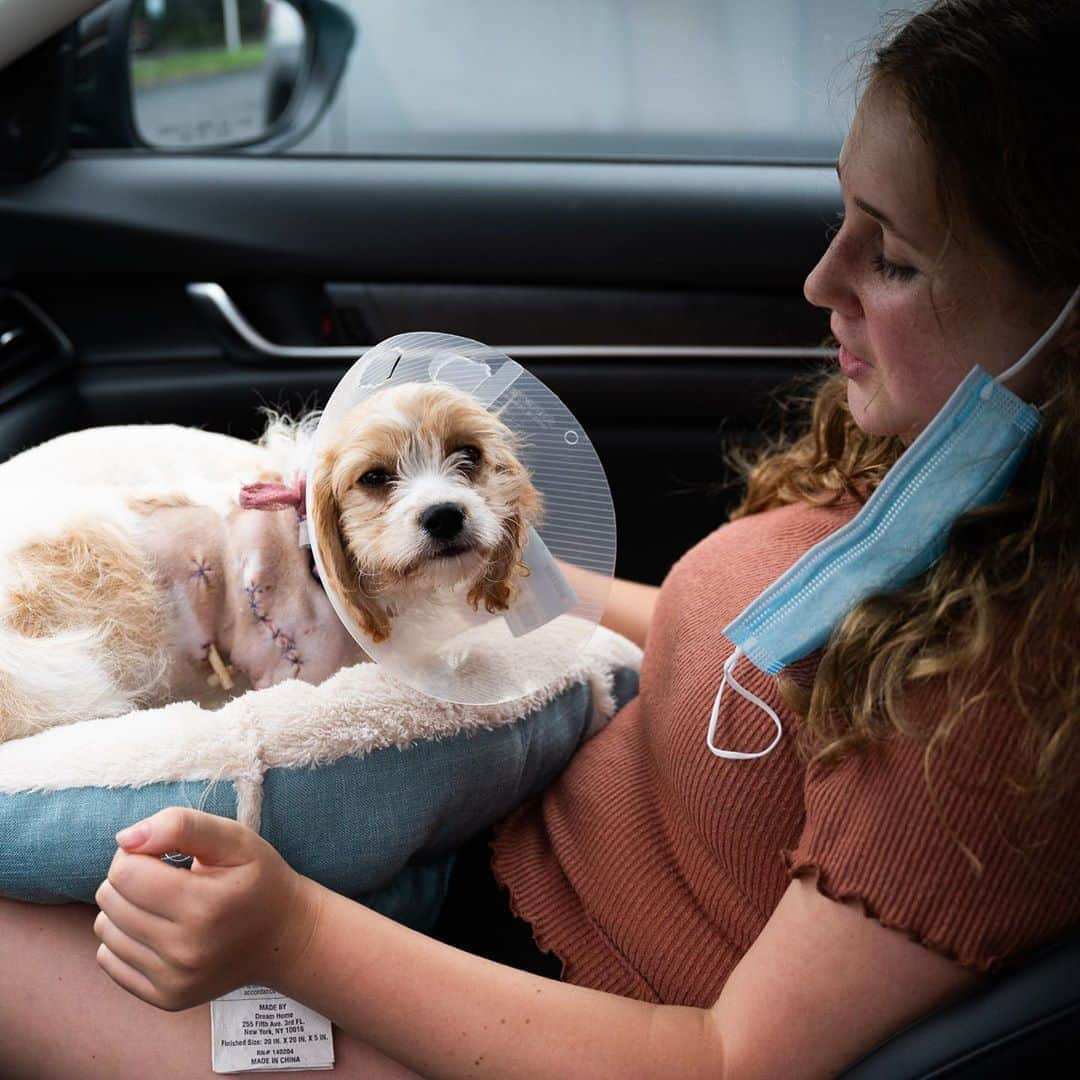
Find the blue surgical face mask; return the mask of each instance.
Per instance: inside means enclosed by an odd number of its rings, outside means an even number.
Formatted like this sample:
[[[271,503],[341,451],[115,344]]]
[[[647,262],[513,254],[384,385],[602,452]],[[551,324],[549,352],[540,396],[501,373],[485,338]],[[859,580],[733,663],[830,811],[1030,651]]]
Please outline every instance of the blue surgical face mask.
[[[735,681],[733,668],[743,655],[763,672],[773,674],[824,645],[847,613],[866,597],[899,588],[930,567],[942,554],[951,525],[965,512],[1001,497],[1040,426],[1040,412],[1001,385],[1028,364],[1060,329],[1080,297],[1079,287],[1051,326],[1014,366],[995,378],[976,365],[929,424],[911,444],[850,523],[808,551],[723,630],[736,649],[725,664],[723,678],[713,706],[707,737],[708,750],[720,757],[741,761],[771,753],[783,733],[777,712]],[[725,684],[766,712],[776,725],[776,735],[766,749],[751,753],[720,749],[713,744]]]

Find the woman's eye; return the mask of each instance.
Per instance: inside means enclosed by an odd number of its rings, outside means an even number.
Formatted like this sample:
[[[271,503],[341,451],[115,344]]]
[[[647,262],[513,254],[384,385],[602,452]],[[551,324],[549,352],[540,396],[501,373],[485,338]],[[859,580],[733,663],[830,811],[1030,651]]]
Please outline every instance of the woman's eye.
[[[369,487],[381,487],[387,485],[392,481],[393,477],[389,471],[379,468],[369,470],[369,471],[362,475],[357,482],[358,485]]]
[[[464,471],[472,472],[479,466],[482,456],[480,449],[474,446],[457,447],[452,453],[458,457],[457,465]]]
[[[882,253],[878,253],[873,258],[872,263],[876,272],[888,279],[906,281],[910,280],[918,274],[918,270],[914,267],[904,265],[893,262]]]

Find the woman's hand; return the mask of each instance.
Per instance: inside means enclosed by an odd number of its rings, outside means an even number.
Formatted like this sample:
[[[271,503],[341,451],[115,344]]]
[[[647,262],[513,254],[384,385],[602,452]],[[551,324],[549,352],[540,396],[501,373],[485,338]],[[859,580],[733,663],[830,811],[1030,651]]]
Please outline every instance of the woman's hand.
[[[170,807],[117,834],[118,847],[107,878],[95,894],[100,911],[93,928],[101,943],[97,955],[98,964],[119,986],[152,1005],[172,1011],[188,1008],[242,985],[267,982],[301,955],[318,922],[320,889],[291,869],[270,845],[249,828],[231,820],[188,809]],[[180,851],[195,858],[188,872],[160,860],[162,853]]]

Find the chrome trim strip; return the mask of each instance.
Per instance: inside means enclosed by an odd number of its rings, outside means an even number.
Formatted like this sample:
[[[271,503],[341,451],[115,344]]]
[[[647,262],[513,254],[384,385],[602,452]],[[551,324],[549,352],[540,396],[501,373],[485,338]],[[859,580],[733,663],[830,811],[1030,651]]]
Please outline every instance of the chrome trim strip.
[[[502,345],[496,347],[507,355],[519,357],[552,358],[588,357],[601,359],[634,358],[642,359],[655,358],[781,359],[832,359],[836,352],[823,347],[779,346],[696,346],[670,345]]]
[[[832,359],[834,351],[824,347],[780,346],[594,345],[561,345],[495,345],[499,351],[516,358],[550,359],[577,358],[610,359],[630,358],[749,359],[780,359],[815,360]],[[188,295],[218,326],[240,340],[248,352],[265,359],[286,360],[356,360],[371,345],[329,346],[298,346],[278,345],[267,340],[245,319],[222,286],[215,283],[190,283],[186,288]]]

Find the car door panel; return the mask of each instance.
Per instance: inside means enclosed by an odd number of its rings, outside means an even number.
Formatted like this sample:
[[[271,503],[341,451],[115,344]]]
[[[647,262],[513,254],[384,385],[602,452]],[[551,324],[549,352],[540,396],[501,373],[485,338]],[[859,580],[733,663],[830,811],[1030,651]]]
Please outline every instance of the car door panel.
[[[0,407],[0,450],[8,454],[74,425],[177,421],[249,437],[258,433],[260,405],[295,411],[320,405],[354,354],[393,333],[421,329],[459,333],[511,350],[567,402],[591,435],[612,483],[621,536],[618,573],[657,582],[679,553],[722,521],[731,497],[724,447],[763,438],[763,409],[778,386],[820,364],[827,321],[801,299],[801,281],[819,254],[838,207],[835,177],[828,166],[626,162],[288,158],[79,150],[34,180],[0,185],[0,278],[32,297],[74,343],[74,361],[61,377]],[[192,282],[219,282],[257,333],[274,344],[311,349],[303,358],[275,359],[244,347],[187,294]]]
[[[22,273],[56,273],[58,251],[68,249],[67,269],[76,273],[150,271],[194,274],[302,272],[325,280],[444,281],[575,284],[588,286],[625,284],[788,291],[799,286],[839,208],[835,175],[829,167],[638,163],[247,158],[98,151],[79,153],[30,183],[0,185],[0,213],[9,268]]]

